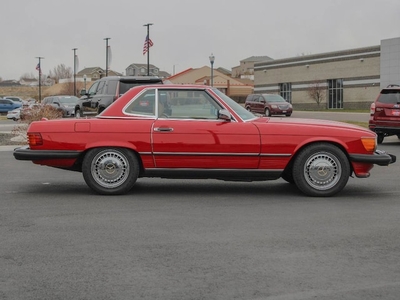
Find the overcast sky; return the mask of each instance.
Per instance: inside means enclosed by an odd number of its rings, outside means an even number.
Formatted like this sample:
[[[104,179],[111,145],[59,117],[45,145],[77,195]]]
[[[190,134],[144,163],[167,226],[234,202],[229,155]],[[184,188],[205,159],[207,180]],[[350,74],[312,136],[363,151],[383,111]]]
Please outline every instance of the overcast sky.
[[[203,0],[199,1],[187,0],[64,0],[3,0],[0,21],[1,35],[0,76],[3,80],[16,79],[27,73],[37,75],[35,68],[38,62],[37,56],[45,57],[42,61],[42,72],[46,74],[60,63],[73,68],[73,48],[78,48],[79,70],[88,67],[105,67],[106,38],[111,38],[109,42],[112,54],[110,69],[123,73],[130,63],[147,63],[147,55],[141,54],[147,30],[144,24],[153,23],[150,27],[150,37],[155,45],[150,48],[150,63],[169,73],[179,72],[191,67],[196,68],[209,65],[209,54],[215,54],[214,68],[223,67],[229,69],[238,65],[241,60],[251,56],[267,56],[276,59],[377,45],[384,39],[400,37],[400,0],[282,0]]]

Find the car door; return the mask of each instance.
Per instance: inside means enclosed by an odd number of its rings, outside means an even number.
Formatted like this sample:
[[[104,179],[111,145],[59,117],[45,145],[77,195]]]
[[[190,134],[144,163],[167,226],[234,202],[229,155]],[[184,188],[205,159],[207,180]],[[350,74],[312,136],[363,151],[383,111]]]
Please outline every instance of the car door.
[[[12,100],[4,99],[0,99],[0,112],[7,112],[14,109],[15,107],[13,106],[13,102]]]
[[[257,128],[252,123],[248,123],[237,120],[227,121],[216,118],[218,110],[224,108],[205,91],[184,92],[160,89],[157,94],[156,105],[157,115],[161,115],[154,122],[152,130],[152,144],[155,163],[157,168],[196,168],[219,169],[250,169],[259,168],[260,136]],[[168,95],[168,104],[159,105],[164,94]],[[161,114],[160,106],[169,107],[167,113]]]
[[[99,80],[92,85],[88,91],[88,99],[85,100],[82,104],[82,114],[85,115],[96,115],[98,111],[98,105],[104,95],[102,92],[105,84],[105,80]]]

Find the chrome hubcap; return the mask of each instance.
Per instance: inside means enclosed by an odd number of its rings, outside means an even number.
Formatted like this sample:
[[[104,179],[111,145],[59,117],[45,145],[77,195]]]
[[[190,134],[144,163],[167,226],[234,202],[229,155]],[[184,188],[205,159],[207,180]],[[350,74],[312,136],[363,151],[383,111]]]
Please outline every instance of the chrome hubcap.
[[[123,184],[127,179],[129,172],[129,165],[127,159],[121,153],[117,151],[112,151],[106,150],[101,152],[96,155],[92,162],[91,171],[93,179],[100,185],[107,188],[114,188],[119,186]]]
[[[340,163],[338,159],[334,155],[322,152],[323,153],[318,153],[310,157],[306,162],[304,169],[304,175],[306,180],[309,185],[318,190],[327,190],[331,188],[337,184],[341,177],[342,171]]]

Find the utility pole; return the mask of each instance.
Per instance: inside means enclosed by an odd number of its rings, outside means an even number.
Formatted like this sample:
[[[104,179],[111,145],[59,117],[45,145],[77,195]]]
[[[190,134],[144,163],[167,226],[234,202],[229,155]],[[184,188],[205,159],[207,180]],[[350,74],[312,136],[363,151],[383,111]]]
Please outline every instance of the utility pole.
[[[73,95],[76,96],[76,52],[77,48],[73,48],[72,50],[74,51],[74,75],[73,73],[74,79],[74,90]]]
[[[41,68],[41,59],[44,59],[44,57],[36,57],[39,61],[37,66],[36,69],[37,71],[38,69],[39,75],[39,101],[40,103],[42,99],[41,98],[41,77],[42,73]]]
[[[106,42],[106,78],[108,75],[108,63],[109,59],[108,56],[109,55],[108,50],[108,40],[112,39],[110,38],[104,38],[104,39]]]
[[[150,74],[150,56],[150,40],[149,29],[152,24],[153,26],[153,23],[148,23],[143,25],[143,26],[147,27],[147,36],[146,40],[147,46],[147,76],[151,75]]]

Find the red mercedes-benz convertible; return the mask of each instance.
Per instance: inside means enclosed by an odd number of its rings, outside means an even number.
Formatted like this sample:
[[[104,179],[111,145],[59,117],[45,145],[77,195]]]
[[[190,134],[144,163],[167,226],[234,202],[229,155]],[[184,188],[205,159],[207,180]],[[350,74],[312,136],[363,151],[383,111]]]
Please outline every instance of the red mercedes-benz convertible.
[[[385,152],[377,150],[376,134],[367,129],[339,122],[290,118],[273,118],[256,116],[218,90],[209,86],[187,85],[146,85],[132,88],[96,117],[91,119],[71,119],[43,120],[32,123],[28,130],[29,146],[14,149],[14,157],[19,160],[29,160],[36,164],[82,172],[87,185],[99,194],[124,194],[133,188],[137,179],[141,177],[178,178],[186,179],[203,178],[240,181],[272,180],[280,178],[295,184],[307,196],[332,196],[341,191],[347,183],[350,175],[362,178],[368,177],[374,164],[386,166],[396,161],[396,157]]]

